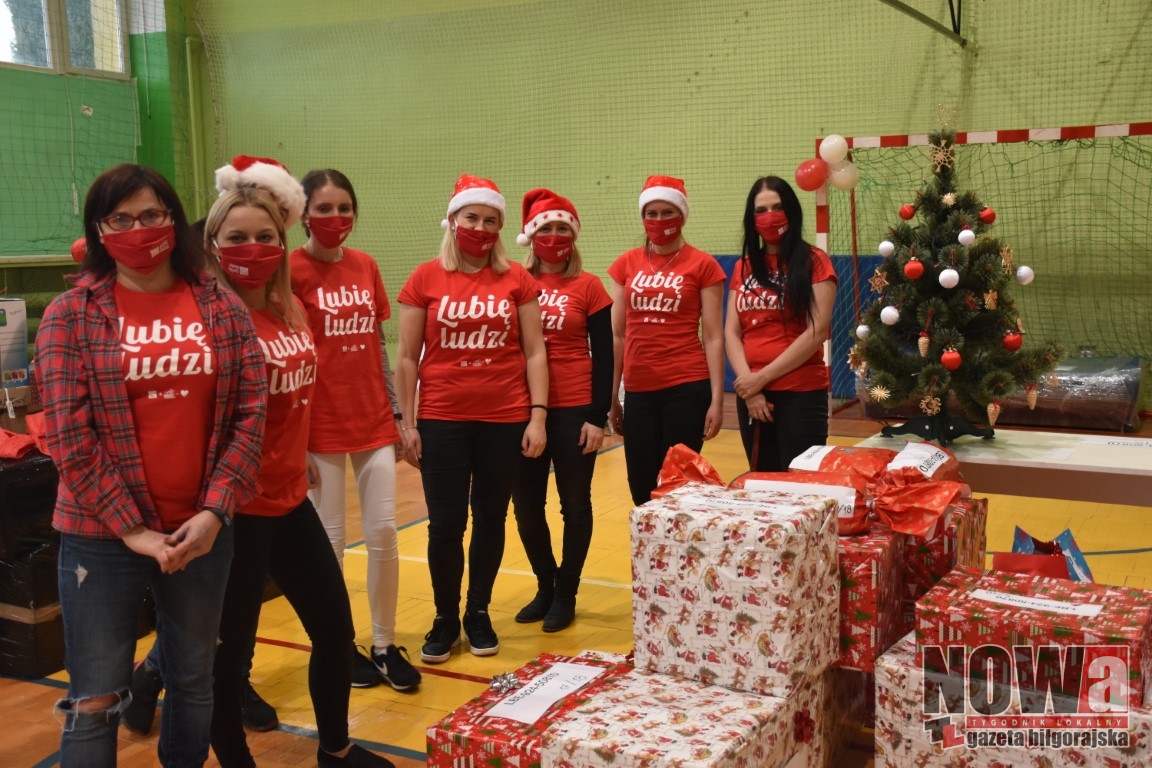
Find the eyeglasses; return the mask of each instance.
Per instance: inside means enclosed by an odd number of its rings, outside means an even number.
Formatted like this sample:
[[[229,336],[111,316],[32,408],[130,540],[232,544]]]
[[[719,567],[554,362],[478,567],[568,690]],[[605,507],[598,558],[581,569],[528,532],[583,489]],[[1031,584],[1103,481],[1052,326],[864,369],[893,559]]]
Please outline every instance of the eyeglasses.
[[[113,231],[125,231],[133,228],[137,221],[144,227],[160,227],[170,220],[170,211],[163,209],[148,209],[135,216],[124,213],[116,213],[99,220]]]

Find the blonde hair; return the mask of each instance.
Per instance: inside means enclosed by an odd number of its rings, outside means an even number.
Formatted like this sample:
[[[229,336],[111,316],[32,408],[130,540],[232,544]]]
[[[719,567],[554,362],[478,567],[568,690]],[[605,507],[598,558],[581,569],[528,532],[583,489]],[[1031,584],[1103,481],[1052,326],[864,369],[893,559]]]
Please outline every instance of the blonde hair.
[[[444,233],[437,258],[443,268],[449,272],[462,270],[465,263],[463,255],[456,242],[453,230],[450,226]],[[494,272],[501,275],[509,270],[510,264],[505,247],[502,240],[498,238],[489,254],[489,264]],[[456,219],[454,213],[452,220]]]
[[[235,292],[236,286],[220,266],[219,258],[211,254],[212,243],[232,209],[238,207],[251,207],[265,212],[272,220],[285,253],[280,265],[265,285],[265,296],[268,306],[294,331],[307,330],[308,322],[299,304],[294,298],[291,291],[290,273],[284,220],[281,215],[279,205],[270,193],[260,187],[244,186],[222,195],[214,203],[206,219],[204,231],[204,244],[211,257],[207,259],[211,271],[220,281]]]
[[[572,251],[567,260],[566,266],[561,275],[564,278],[573,278],[579,275],[582,271],[582,259],[575,242],[573,242]],[[533,248],[530,248],[524,260],[524,265],[533,277],[539,277],[540,260],[535,253]]]

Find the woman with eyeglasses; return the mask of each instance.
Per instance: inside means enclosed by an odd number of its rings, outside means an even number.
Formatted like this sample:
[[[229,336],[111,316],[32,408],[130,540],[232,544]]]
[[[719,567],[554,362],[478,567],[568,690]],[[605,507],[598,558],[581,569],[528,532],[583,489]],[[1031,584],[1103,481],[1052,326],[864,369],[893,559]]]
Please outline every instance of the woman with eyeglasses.
[[[160,761],[165,766],[199,766],[207,760],[213,703],[213,666],[221,608],[233,550],[232,516],[255,492],[265,418],[267,386],[262,355],[249,312],[236,296],[204,273],[204,252],[188,225],[182,205],[167,179],[141,165],[123,164],[106,171],[91,184],[84,207],[86,251],[76,284],[48,305],[37,336],[37,366],[44,397],[48,448],[60,475],[53,525],[61,534],[58,574],[70,692],[55,705],[64,722],[60,754],[61,766],[115,766],[118,727],[132,674],[139,611],[146,587],[152,588],[158,615],[158,640],[168,692],[158,746]]]

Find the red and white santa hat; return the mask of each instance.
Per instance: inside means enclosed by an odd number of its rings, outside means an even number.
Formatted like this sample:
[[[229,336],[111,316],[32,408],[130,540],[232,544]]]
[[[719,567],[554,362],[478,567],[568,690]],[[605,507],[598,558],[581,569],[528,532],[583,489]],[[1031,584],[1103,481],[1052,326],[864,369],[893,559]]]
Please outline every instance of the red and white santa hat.
[[[440,224],[446,231],[449,227],[449,219],[458,211],[464,207],[477,204],[490,206],[499,210],[501,226],[505,216],[505,200],[495,183],[490,180],[468,174],[462,174],[456,181],[453,193],[450,199],[445,219]]]
[[[684,219],[688,219],[689,209],[684,180],[675,177],[655,175],[648,177],[639,198],[639,207],[642,216],[645,205],[654,201],[661,201],[670,203],[679,209]]]
[[[284,165],[275,159],[242,155],[236,155],[229,164],[215,170],[215,184],[220,196],[244,186],[255,186],[265,190],[271,194],[281,209],[286,210],[285,227],[289,228],[299,221],[304,211],[306,198],[302,185],[295,179]]]
[[[523,232],[516,237],[517,243],[522,246],[530,245],[532,238],[539,229],[546,224],[559,221],[566,223],[572,228],[574,235],[579,236],[580,222],[575,207],[571,201],[547,189],[542,188],[529,191],[524,196],[522,204]]]

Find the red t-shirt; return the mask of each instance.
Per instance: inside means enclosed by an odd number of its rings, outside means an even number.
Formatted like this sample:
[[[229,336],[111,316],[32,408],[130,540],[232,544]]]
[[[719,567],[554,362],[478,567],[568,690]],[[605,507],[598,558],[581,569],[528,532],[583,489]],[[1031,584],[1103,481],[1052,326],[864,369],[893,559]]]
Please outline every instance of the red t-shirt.
[[[310,427],[309,450],[316,453],[350,453],[398,443],[400,439],[387,393],[378,325],[390,317],[390,306],[377,264],[367,253],[345,247],[341,260],[330,263],[313,259],[302,247],[291,254],[292,291],[304,305],[315,341],[319,375],[317,379]]]
[[[774,290],[762,288],[752,275],[746,260],[742,258],[736,264],[728,289],[736,291],[736,308],[741,326],[745,356],[751,371],[757,371],[776,359],[807,329],[807,317],[798,317],[788,308],[783,306],[783,296],[778,296]],[[823,358],[823,349],[818,349],[810,358],[797,368],[770,383],[768,389],[775,391],[810,391],[829,388],[829,374]],[[829,257],[820,249],[812,248],[812,284],[837,279]],[[775,255],[768,253],[768,268],[771,273],[777,268]]]
[[[589,405],[592,400],[592,362],[590,353],[586,318],[611,305],[611,300],[600,278],[582,271],[577,277],[565,278],[559,273],[542,273],[537,277],[543,330],[547,349],[549,377],[549,407],[572,407]]]
[[[538,289],[535,279],[521,265],[513,263],[502,276],[487,267],[475,273],[445,270],[436,259],[419,265],[400,292],[400,303],[425,309],[424,346],[419,368],[419,418],[454,421],[520,422],[528,420],[530,402],[526,374],[526,361],[520,344],[519,307],[537,299]]]
[[[160,292],[137,292],[116,284],[114,294],[120,325],[120,342],[123,353],[123,370],[149,493],[165,531],[173,531],[201,510],[196,507],[204,480],[208,447],[214,420],[217,377],[211,340],[189,284],[178,279],[169,290]]]
[[[245,514],[268,516],[284,515],[299,505],[307,493],[306,457],[308,445],[309,425],[317,367],[317,355],[310,330],[294,331],[270,309],[252,311],[253,321],[260,346],[264,354],[269,388],[267,419],[263,442],[257,496],[240,511]]]
[[[623,365],[624,386],[627,391],[643,392],[666,389],[680,384],[709,379],[707,361],[700,336],[701,312],[701,289],[724,282],[725,274],[719,264],[711,255],[686,244],[672,259],[654,255],[650,258],[644,247],[633,249],[619,256],[607,271],[614,281],[624,287],[627,325]]]

